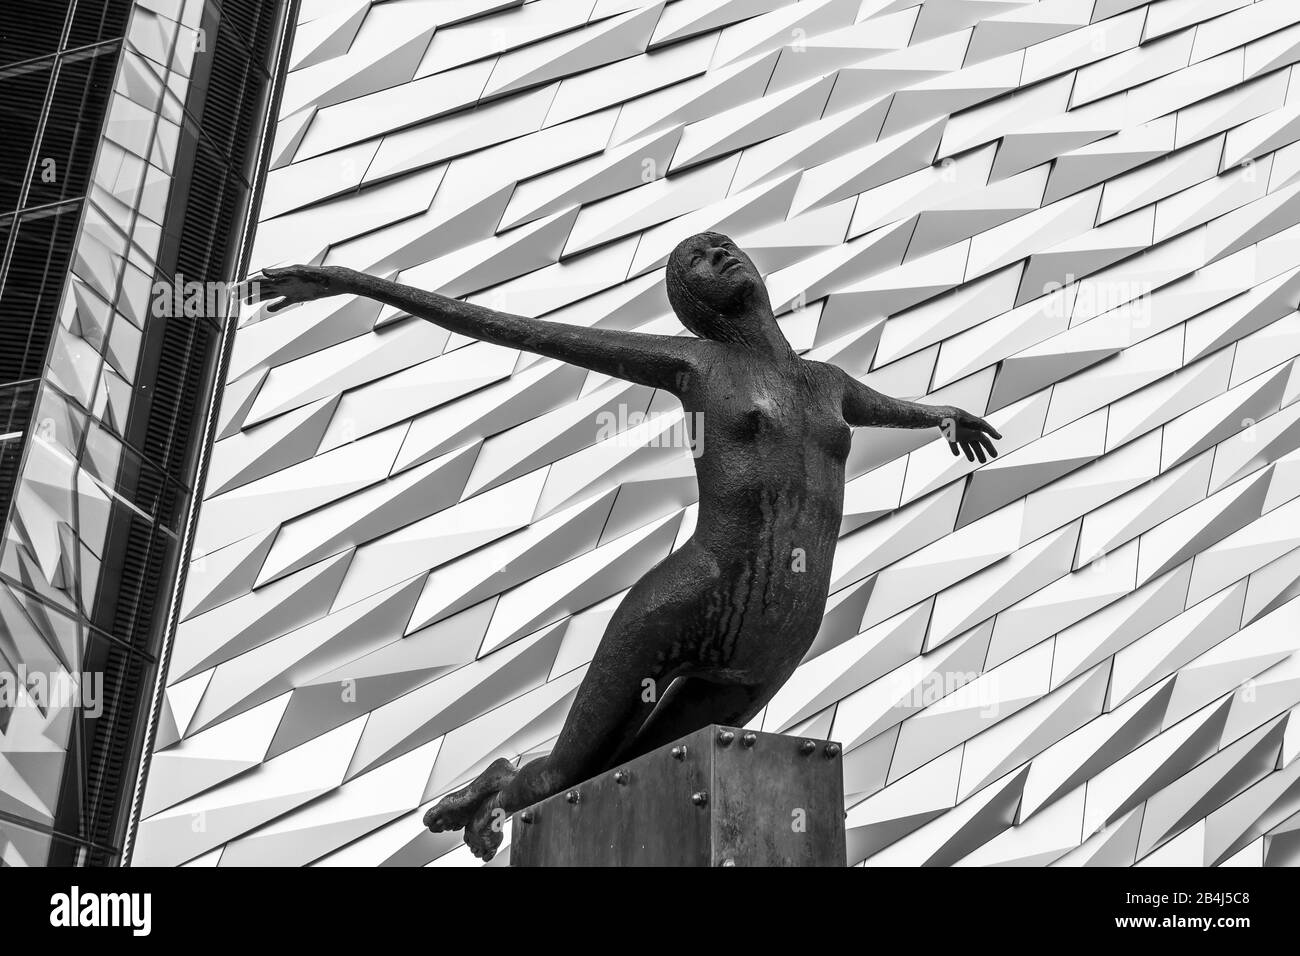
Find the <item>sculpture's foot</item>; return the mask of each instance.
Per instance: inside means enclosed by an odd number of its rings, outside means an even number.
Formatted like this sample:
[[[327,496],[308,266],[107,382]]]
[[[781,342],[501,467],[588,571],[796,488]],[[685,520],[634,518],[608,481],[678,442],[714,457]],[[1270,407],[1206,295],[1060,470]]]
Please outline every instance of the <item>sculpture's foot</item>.
[[[505,758],[497,758],[474,781],[460,790],[446,796],[426,812],[423,818],[424,825],[433,832],[439,832],[465,829],[475,820],[476,810],[511,780],[516,772],[510,761]],[[465,841],[469,842],[468,832]]]
[[[499,792],[495,792],[479,803],[470,823],[464,829],[464,842],[470,849],[474,856],[486,862],[493,858],[503,839],[504,825],[509,816],[501,806],[501,796]]]

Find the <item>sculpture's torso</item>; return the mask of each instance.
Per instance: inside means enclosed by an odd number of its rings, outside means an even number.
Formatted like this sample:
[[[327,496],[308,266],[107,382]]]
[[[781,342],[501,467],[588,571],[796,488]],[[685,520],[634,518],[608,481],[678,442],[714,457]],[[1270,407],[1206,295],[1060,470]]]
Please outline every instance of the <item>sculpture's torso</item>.
[[[688,668],[740,683],[761,683],[793,670],[814,639],[822,618],[842,514],[844,469],[852,434],[842,417],[841,394],[828,367],[794,358],[771,363],[719,345],[717,358],[682,391],[686,415],[703,429],[703,448],[696,460],[700,504],[696,529],[690,542],[646,576],[657,595],[684,594],[689,604],[666,607],[682,633],[674,651]]]

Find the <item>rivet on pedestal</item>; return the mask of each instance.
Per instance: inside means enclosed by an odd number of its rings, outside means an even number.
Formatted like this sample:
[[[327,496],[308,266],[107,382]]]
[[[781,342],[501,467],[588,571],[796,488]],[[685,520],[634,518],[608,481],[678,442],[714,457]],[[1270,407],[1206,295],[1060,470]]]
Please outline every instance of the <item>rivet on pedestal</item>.
[[[807,756],[814,752],[816,748],[815,742],[809,739],[804,739],[799,746],[799,752],[803,755]]]
[[[615,782],[621,785],[625,785],[629,782],[630,776],[627,770],[620,769],[613,774]]]
[[[566,799],[568,803],[573,804],[579,803],[580,795],[577,790],[571,790],[566,793]]]
[[[841,748],[840,744],[832,742],[827,744],[824,750],[825,755],[827,759],[833,759],[839,756],[841,752]]]
[[[729,746],[734,740],[735,736],[734,732],[727,730],[720,730],[717,736],[717,740],[721,746]]]
[[[671,751],[671,756],[676,760],[680,761],[684,760],[687,755],[688,748],[684,745],[673,747]]]
[[[691,800],[697,806],[705,806],[708,801],[708,795],[706,791],[700,791],[693,794]]]
[[[742,745],[748,748],[753,747],[757,741],[757,735],[753,732],[747,732],[742,737]]]

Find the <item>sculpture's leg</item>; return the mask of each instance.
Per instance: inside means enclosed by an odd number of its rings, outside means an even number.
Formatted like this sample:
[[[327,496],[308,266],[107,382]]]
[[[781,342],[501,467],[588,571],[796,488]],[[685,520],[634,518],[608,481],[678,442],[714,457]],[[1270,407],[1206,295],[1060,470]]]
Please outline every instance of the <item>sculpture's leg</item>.
[[[501,826],[506,816],[606,770],[619,755],[627,751],[656,706],[685,692],[670,690],[674,678],[690,671],[696,663],[698,633],[718,611],[717,567],[710,556],[690,542],[654,567],[631,588],[612,618],[575,697],[564,726],[551,753],[516,770],[505,760],[495,761],[474,783],[439,802],[425,817],[434,830],[466,829],[465,840],[478,857],[490,858],[502,839]],[[692,729],[709,722],[756,711],[765,700],[746,699],[731,685],[711,684],[696,704],[687,693],[681,700]],[[719,708],[715,694],[735,696],[735,707]]]
[[[695,608],[666,607],[657,599],[656,572],[672,566],[666,561],[634,586],[612,619],[580,686],[552,753],[516,770],[505,758],[493,762],[474,782],[438,802],[425,816],[425,824],[435,831],[465,829],[465,840],[477,856],[490,859],[502,839],[501,826],[507,815],[601,772],[621,749],[625,749],[656,705],[653,689],[666,687],[685,664],[676,652],[680,623],[699,614]],[[693,595],[682,594],[679,603],[687,603]]]
[[[516,771],[502,757],[465,789],[440,801],[425,817],[432,830],[465,828],[464,840],[476,857],[491,860],[503,838],[502,827],[508,815],[601,772],[617,752],[628,745],[655,705],[647,699],[641,682],[645,678],[671,680],[671,676],[655,675],[641,653],[628,656],[622,642],[606,639],[601,645],[579,689],[557,744],[549,755],[533,760]]]
[[[580,687],[552,753],[527,764],[501,789],[501,806],[509,812],[519,810],[605,770],[618,752],[627,747],[656,706],[654,695],[647,691],[647,679],[663,686],[673,679],[646,651],[649,635],[633,633],[630,641],[612,640],[610,634],[603,640]]]
[[[766,704],[781,682],[772,682],[760,685],[716,682],[705,676],[683,676],[674,682],[636,736],[618,756],[620,761],[630,760],[677,740],[709,724],[743,725],[755,716]]]

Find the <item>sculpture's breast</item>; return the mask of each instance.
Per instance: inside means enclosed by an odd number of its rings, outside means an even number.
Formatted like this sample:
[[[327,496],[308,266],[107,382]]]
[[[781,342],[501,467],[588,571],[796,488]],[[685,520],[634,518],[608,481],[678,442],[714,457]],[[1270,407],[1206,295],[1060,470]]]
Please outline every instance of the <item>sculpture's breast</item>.
[[[828,453],[840,459],[846,459],[852,449],[852,429],[837,416],[830,418],[818,429],[816,438]]]
[[[756,439],[771,435],[778,431],[780,424],[780,411],[776,401],[764,393],[755,397],[750,405],[739,417],[737,429],[743,439]]]

